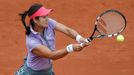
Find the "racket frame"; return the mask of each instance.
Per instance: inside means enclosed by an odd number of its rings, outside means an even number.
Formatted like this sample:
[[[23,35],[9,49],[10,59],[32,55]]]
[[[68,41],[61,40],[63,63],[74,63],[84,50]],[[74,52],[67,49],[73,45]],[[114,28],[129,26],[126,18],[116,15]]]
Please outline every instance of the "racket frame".
[[[120,12],[116,10],[112,9],[108,10],[104,12],[99,15],[98,16],[96,19],[95,26],[93,32],[89,38],[86,39],[90,42],[94,39],[97,38],[109,37],[116,36],[121,33],[121,32],[125,30],[127,23],[125,16]],[[107,34],[102,34],[97,28],[97,24],[99,20],[100,17],[109,12],[115,12],[119,14],[123,17],[125,24],[124,28],[123,28],[118,32],[111,34],[109,34],[105,35]],[[96,31],[100,34],[96,36],[94,36],[94,35]]]

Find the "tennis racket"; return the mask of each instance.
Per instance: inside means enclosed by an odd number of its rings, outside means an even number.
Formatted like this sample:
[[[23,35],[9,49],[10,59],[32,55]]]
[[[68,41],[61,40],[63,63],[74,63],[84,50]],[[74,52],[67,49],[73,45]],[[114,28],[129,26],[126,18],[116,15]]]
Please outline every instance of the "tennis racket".
[[[125,30],[127,22],[126,23],[126,19],[124,15],[120,12],[116,10],[108,10],[104,12],[97,16],[99,17],[96,18],[95,25],[93,32],[90,37],[87,38],[88,42],[92,42],[91,41],[97,38],[112,37],[116,36]],[[83,43],[80,44],[83,45]]]

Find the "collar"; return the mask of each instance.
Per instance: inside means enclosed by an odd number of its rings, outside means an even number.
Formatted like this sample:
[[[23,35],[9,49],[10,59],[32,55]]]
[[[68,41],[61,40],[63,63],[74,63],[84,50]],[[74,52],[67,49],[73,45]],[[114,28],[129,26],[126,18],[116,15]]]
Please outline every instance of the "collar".
[[[40,34],[38,32],[34,31],[31,25],[30,24],[30,29],[33,34]]]

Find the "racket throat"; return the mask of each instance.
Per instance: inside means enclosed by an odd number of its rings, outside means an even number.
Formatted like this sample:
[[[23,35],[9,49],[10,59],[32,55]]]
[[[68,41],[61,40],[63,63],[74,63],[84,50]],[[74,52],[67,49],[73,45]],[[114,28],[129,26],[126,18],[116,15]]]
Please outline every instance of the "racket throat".
[[[100,35],[99,35],[95,38],[102,38],[106,36],[107,35],[102,34]]]

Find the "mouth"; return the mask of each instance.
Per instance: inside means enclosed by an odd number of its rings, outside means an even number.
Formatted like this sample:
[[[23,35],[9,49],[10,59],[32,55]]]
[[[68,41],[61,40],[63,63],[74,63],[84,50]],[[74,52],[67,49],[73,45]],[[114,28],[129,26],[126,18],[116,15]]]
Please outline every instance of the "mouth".
[[[46,22],[46,26],[48,26],[48,22]]]
[[[45,27],[48,27],[48,22],[46,22],[45,25]]]

